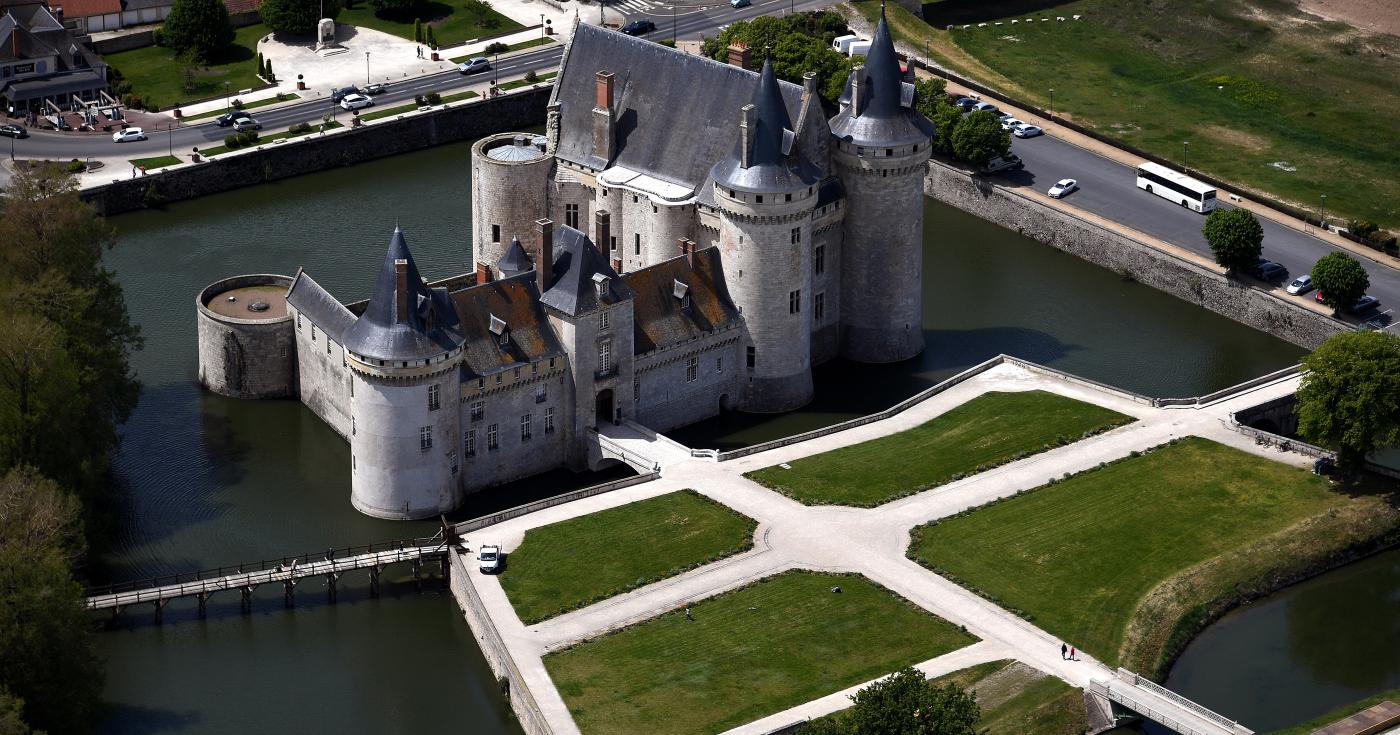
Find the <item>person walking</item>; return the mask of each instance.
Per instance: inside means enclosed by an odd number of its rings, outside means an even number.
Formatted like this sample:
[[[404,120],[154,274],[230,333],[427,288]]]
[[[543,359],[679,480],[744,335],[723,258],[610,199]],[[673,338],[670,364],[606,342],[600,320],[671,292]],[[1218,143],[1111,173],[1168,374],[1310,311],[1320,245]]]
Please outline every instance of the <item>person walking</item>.
[[[685,610],[685,618],[689,621],[693,621],[693,618],[690,607],[686,607]]]
[[[1075,647],[1071,646],[1069,650],[1069,660],[1077,660],[1076,655],[1076,651]]]
[[[1068,648],[1066,644],[1062,642],[1061,647],[1061,654],[1062,660],[1066,659],[1067,655]]]

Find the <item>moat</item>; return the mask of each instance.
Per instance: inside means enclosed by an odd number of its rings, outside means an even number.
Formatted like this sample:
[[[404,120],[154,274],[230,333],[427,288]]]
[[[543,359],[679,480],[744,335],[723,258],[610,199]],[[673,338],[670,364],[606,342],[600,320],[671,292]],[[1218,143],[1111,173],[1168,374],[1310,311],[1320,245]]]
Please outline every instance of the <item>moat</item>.
[[[297,402],[223,400],[200,389],[196,381],[193,295],[210,282],[235,272],[313,273],[328,290],[348,298],[368,296],[385,241],[397,221],[413,241],[418,266],[432,279],[468,270],[469,232],[468,144],[455,145],[113,219],[120,232],[119,246],[106,259],[124,286],[133,320],[141,324],[147,347],[134,360],[145,389],[116,461],[118,499],[110,548],[98,551],[96,582],[126,579],[433,532],[433,524],[378,521],[356,513],[349,504],[349,446]],[[236,598],[213,600],[209,621],[196,621],[192,610],[172,609],[158,628],[136,610],[102,640],[112,712],[104,732],[239,732],[257,728],[274,731],[408,732],[467,722],[475,732],[517,732],[451,598],[437,591],[416,594],[410,584],[374,601],[353,581],[335,606],[311,583],[298,589],[298,608],[293,614],[281,609],[280,592],[260,596],[250,617],[239,615]],[[817,427],[879,409],[1002,351],[1149,395],[1199,395],[1293,363],[1302,350],[939,204],[925,203],[925,345],[922,356],[900,364],[872,367],[833,362],[816,371],[816,400],[800,411],[776,417],[726,416],[675,433],[692,446],[736,447]],[[1275,618],[1250,621],[1270,604],[1292,610],[1303,595],[1291,589],[1220,623],[1231,643],[1275,651],[1274,666],[1291,673],[1287,723],[1395,684],[1400,647],[1364,637],[1368,627],[1327,624],[1317,606],[1341,608],[1341,596],[1314,601],[1294,632],[1292,614],[1274,613]],[[1400,600],[1393,594],[1398,552],[1316,580],[1362,576],[1349,584],[1375,593],[1350,596],[1345,607],[1370,620],[1400,620]],[[559,472],[473,499],[463,517],[543,496],[596,480]],[[1269,693],[1258,680],[1235,677],[1253,689],[1211,693],[1183,681],[1181,691],[1264,731],[1268,727],[1245,704]],[[1327,672],[1362,664],[1375,674],[1350,678],[1340,690]],[[1186,672],[1199,657],[1189,649],[1178,668]],[[1288,635],[1280,640],[1277,615],[1286,615]],[[1231,658],[1247,659],[1258,652],[1234,649]]]

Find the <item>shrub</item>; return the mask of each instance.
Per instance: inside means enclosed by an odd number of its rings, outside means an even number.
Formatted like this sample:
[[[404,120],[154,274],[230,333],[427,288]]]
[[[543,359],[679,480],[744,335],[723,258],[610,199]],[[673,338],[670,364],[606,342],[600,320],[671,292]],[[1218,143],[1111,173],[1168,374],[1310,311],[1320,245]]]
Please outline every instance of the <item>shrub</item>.
[[[427,104],[424,95],[419,94],[414,97],[415,104],[419,107],[423,107]]]
[[[524,78],[527,83],[534,83],[538,81],[538,75],[534,69],[528,71]]]
[[[437,92],[428,92],[425,96],[426,105],[435,106],[441,104],[442,99],[440,94]]]
[[[236,134],[240,141],[241,145],[246,146],[250,146],[256,144],[260,137],[259,133],[254,130],[247,130]]]
[[[428,44],[432,50],[438,50],[438,44],[433,26],[430,25],[426,27],[426,38]]]
[[[230,103],[231,107],[236,110],[240,110],[244,109],[244,104],[241,99],[235,98]]]
[[[415,18],[414,23],[414,37],[416,43],[422,43],[424,38],[423,29],[421,18]]]
[[[335,19],[341,8],[340,0],[325,0],[321,2],[307,2],[303,0],[262,0],[258,7],[259,13],[264,23],[273,30],[295,35],[313,35],[316,31],[317,23],[322,17]]]
[[[75,158],[73,159],[67,164],[66,169],[68,173],[80,173],[85,170],[86,166],[83,162]]]
[[[268,83],[276,83],[276,77],[272,69],[272,65],[270,59],[266,61],[266,67],[264,77]]]
[[[289,127],[288,133],[294,135],[298,135],[311,132],[312,129],[310,124],[304,122],[295,124]]]
[[[240,148],[242,145],[238,134],[231,134],[224,137],[224,147],[230,150],[234,150]]]
[[[486,47],[484,51],[484,55],[492,55],[500,53],[505,53],[509,51],[509,46],[503,42],[493,42]]]

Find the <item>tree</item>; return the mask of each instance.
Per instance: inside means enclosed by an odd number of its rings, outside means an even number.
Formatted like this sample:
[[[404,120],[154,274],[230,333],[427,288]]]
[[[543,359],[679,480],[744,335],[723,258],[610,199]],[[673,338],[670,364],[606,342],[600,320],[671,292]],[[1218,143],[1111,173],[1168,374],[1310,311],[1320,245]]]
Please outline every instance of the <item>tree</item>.
[[[934,106],[934,115],[930,118],[934,124],[935,128],[933,140],[933,146],[935,150],[945,155],[954,156],[952,141],[953,132],[963,120],[962,109],[944,97],[936,102]]]
[[[414,23],[414,35],[416,43],[423,43],[423,30],[421,18],[415,18]]]
[[[7,688],[0,686],[0,735],[31,735],[31,730],[23,719],[24,701],[11,694]]]
[[[935,116],[937,103],[940,98],[945,98],[946,81],[940,78],[933,77],[916,80],[915,85],[914,108],[930,120]]]
[[[432,50],[436,51],[439,46],[435,35],[435,31],[433,25],[428,25],[425,29],[427,43]]]
[[[1256,217],[1247,210],[1238,208],[1227,210],[1217,208],[1206,218],[1202,232],[1217,262],[1229,272],[1236,272],[1254,267],[1259,261],[1262,250],[1263,230]]]
[[[198,62],[208,62],[234,42],[235,34],[224,0],[175,0],[162,26],[162,41],[178,53],[187,53]]]
[[[1336,334],[1302,360],[1306,370],[1297,393],[1300,434],[1309,441],[1338,450],[1338,463],[1345,468],[1356,469],[1375,448],[1400,445],[1400,338],[1382,329]]]
[[[272,68],[271,60],[269,58],[265,63],[264,79],[270,83],[276,83],[276,78]]]
[[[1348,254],[1341,252],[1334,252],[1320,258],[1313,267],[1310,274],[1313,284],[1320,292],[1322,302],[1333,309],[1334,315],[1339,311],[1350,307],[1364,295],[1369,286],[1369,276],[1359,262]]]
[[[319,20],[323,18],[336,19],[341,8],[340,0],[262,0],[259,6],[259,13],[264,23],[274,31],[295,35],[311,35],[315,34]]]
[[[951,684],[938,686],[927,680],[922,673],[911,667],[907,667],[864,688],[852,697],[854,704],[850,709],[836,716],[814,721],[802,729],[803,735],[977,735],[976,724],[981,715],[980,708],[971,694]]]
[[[764,16],[748,21],[739,21],[732,24],[717,37],[702,39],[702,54],[720,61],[728,61],[728,47],[736,43],[746,45],[757,57],[754,61],[761,61],[765,48],[770,50],[776,76],[795,84],[803,84],[803,77],[808,71],[816,72],[819,95],[829,103],[834,103],[841,95],[855,61],[833,50],[830,45],[832,38],[847,31],[844,20],[838,13],[826,11],[803,13],[781,17]]]
[[[1011,143],[1009,132],[1002,129],[1000,121],[995,113],[986,110],[971,113],[955,126],[951,134],[950,141],[954,155],[958,158],[979,167],[984,165],[993,158],[1004,155],[1009,151]]]
[[[490,55],[507,52],[509,50],[509,46],[502,42],[493,42],[484,48],[484,53],[489,56]]]

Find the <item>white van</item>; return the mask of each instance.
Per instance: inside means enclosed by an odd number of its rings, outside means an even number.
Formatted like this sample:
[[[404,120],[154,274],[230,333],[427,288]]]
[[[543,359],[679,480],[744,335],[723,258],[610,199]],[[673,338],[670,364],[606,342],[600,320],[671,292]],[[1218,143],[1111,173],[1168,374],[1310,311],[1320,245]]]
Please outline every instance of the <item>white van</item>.
[[[846,54],[851,43],[862,40],[856,35],[843,35],[835,38],[832,42],[833,49],[842,54]]]
[[[851,57],[858,56],[868,56],[872,43],[866,40],[859,40],[851,43],[848,48],[847,55]]]

